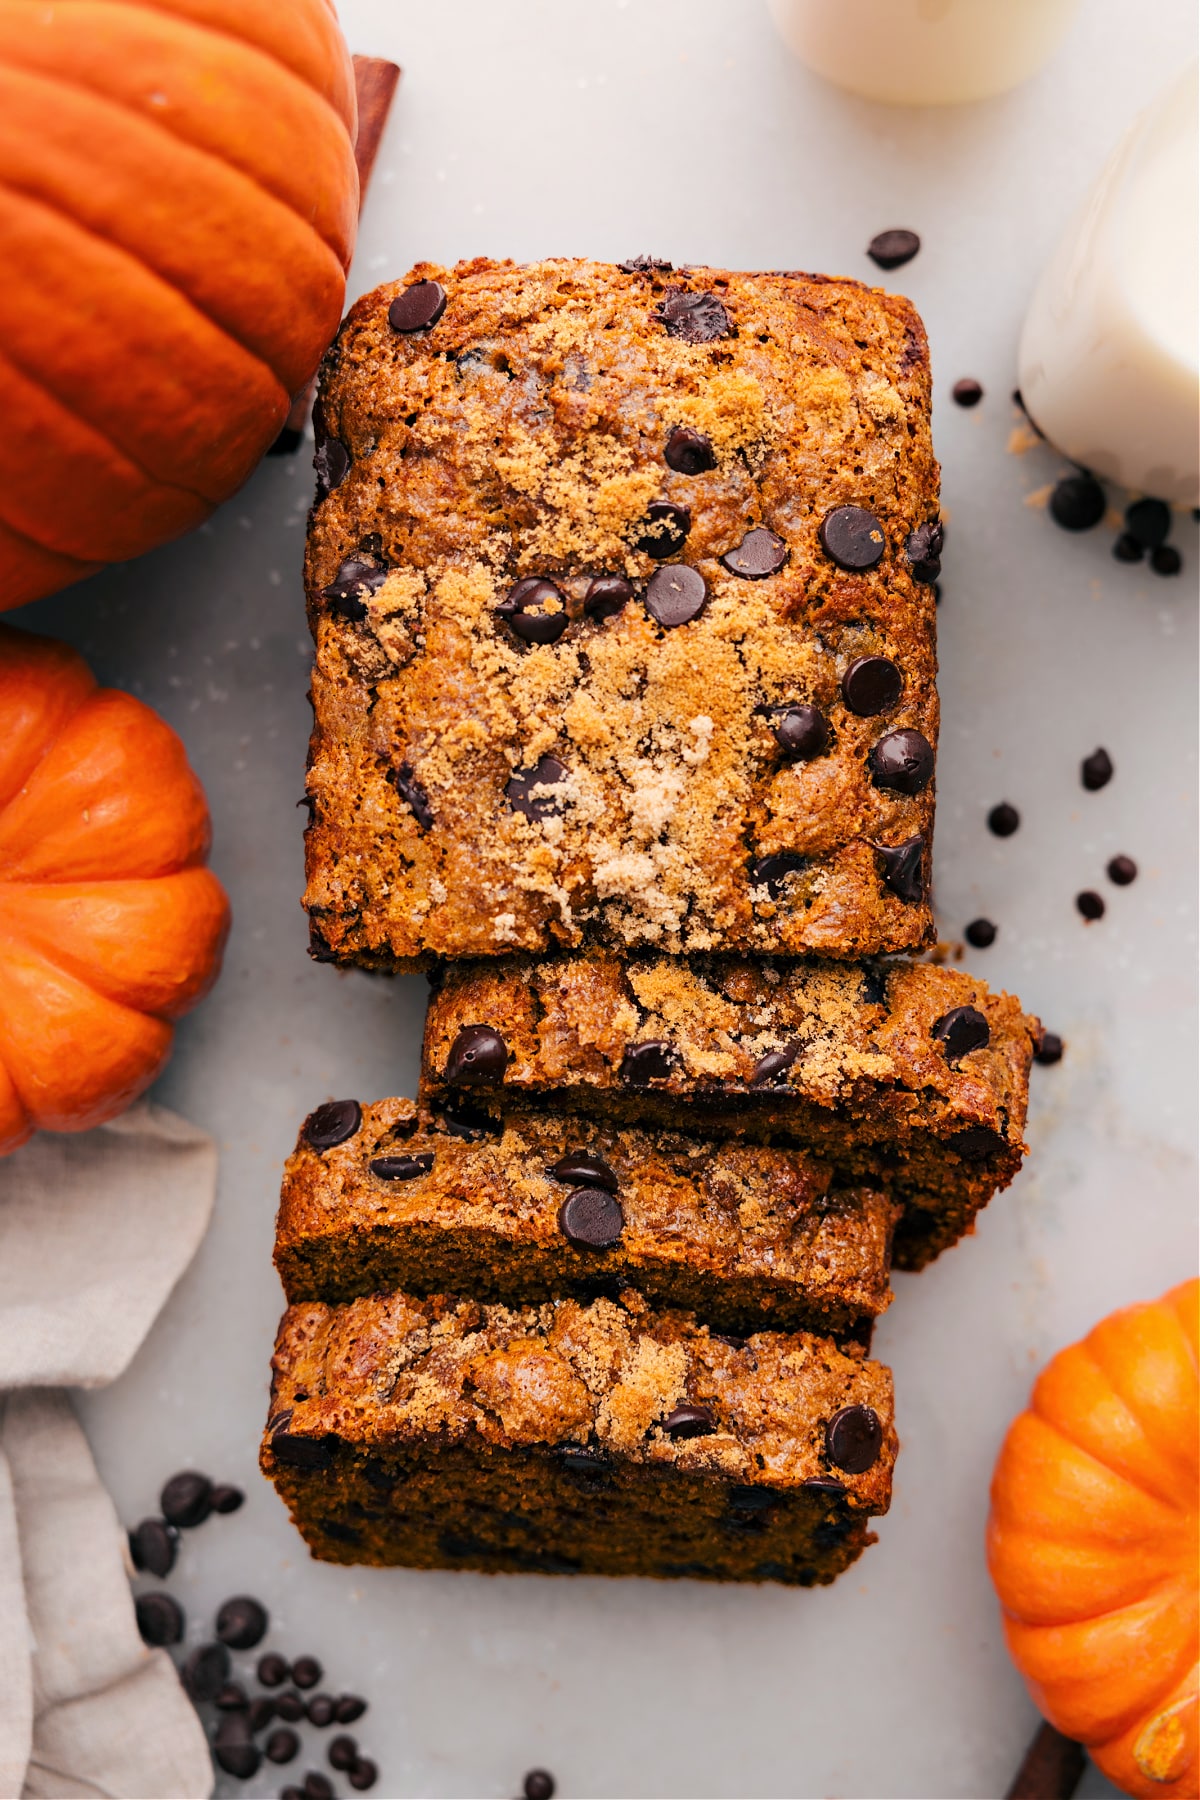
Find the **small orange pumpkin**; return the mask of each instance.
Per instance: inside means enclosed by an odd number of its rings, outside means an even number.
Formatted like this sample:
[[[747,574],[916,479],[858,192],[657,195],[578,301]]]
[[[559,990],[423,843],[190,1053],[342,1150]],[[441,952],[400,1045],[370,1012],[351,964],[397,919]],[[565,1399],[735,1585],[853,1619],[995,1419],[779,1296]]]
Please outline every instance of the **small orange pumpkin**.
[[[1045,1717],[1065,1735],[1084,1744],[1105,1774],[1130,1796],[1182,1800],[1198,1792],[1198,1533],[1200,1529],[1200,1283],[1193,1279],[1153,1302],[1118,1311],[1053,1359],[1036,1381],[1029,1409],[1012,1423],[995,1468],[988,1536],[988,1564],[1001,1602],[1009,1650]]]
[[[19,605],[188,530],[237,489],[273,440],[337,327],[357,221],[354,76],[331,0],[82,0],[60,5],[0,0],[0,237],[6,247],[0,293],[0,374],[5,396],[5,430],[0,436],[0,609]]]
[[[119,691],[100,688],[80,656],[63,644],[0,625],[0,1154],[9,1153],[39,1128],[70,1132],[90,1128],[116,1115],[153,1081],[169,1056],[175,1019],[201,999],[217,976],[229,921],[228,900],[215,877],[203,866],[211,838],[206,800],[177,736],[148,706]]]

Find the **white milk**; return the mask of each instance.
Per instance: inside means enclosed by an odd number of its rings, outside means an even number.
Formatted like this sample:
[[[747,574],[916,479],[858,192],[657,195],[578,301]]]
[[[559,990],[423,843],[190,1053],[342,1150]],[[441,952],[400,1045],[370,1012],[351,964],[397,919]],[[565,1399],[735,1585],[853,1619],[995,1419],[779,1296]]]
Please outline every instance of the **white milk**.
[[[1054,445],[1079,464],[1121,485],[1177,504],[1196,505],[1200,497],[1200,415],[1198,265],[1197,72],[1195,66],[1140,118],[1123,140],[1050,262],[1034,294],[1019,346],[1019,386],[1030,416]]]
[[[1078,0],[767,0],[776,23],[792,50],[815,71],[837,85],[874,100],[910,105],[955,104],[989,97],[1010,90],[1033,74],[1057,49],[1077,12]]]

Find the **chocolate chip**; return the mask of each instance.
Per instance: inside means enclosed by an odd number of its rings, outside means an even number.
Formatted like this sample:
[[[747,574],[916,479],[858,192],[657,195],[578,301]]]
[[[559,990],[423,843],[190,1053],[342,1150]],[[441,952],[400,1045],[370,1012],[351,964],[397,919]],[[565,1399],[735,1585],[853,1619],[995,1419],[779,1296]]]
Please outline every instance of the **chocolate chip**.
[[[323,1669],[319,1662],[313,1657],[306,1655],[295,1660],[292,1665],[292,1680],[297,1688],[306,1690],[316,1687],[323,1675]]]
[[[1060,479],[1052,491],[1049,502],[1049,514],[1061,528],[1074,532],[1081,532],[1092,528],[1100,522],[1107,510],[1102,486],[1088,473],[1079,473]]]
[[[293,1689],[289,1689],[276,1696],[274,1701],[276,1716],[283,1720],[294,1723],[298,1722],[304,1717],[304,1704],[299,1694]]]
[[[510,809],[530,819],[540,819],[557,814],[561,809],[561,803],[554,795],[536,792],[540,788],[555,786],[565,780],[569,772],[564,764],[555,756],[546,753],[533,767],[515,770],[506,785],[505,796]]]
[[[268,1761],[278,1765],[286,1764],[294,1760],[300,1749],[300,1738],[291,1728],[284,1727],[274,1730],[267,1739],[264,1748],[265,1755]]]
[[[357,553],[342,562],[333,582],[321,590],[321,596],[329,603],[329,609],[351,622],[360,622],[367,614],[366,598],[382,586],[388,577],[389,569]]]
[[[685,542],[691,527],[691,514],[687,507],[666,501],[655,501],[648,506],[645,517],[645,528],[636,541],[637,547],[652,558],[662,561],[677,553]]]
[[[1173,546],[1168,544],[1156,547],[1151,553],[1150,558],[1151,566],[1155,573],[1164,576],[1175,576],[1181,571],[1182,559],[1180,552]]]
[[[412,333],[432,327],[441,318],[447,303],[447,295],[440,283],[431,279],[424,279],[410,286],[392,300],[388,310],[388,321],[391,328],[398,333]]]
[[[749,880],[752,887],[765,886],[772,896],[777,896],[787,876],[801,871],[806,867],[808,859],[799,853],[784,851],[770,854],[753,861],[749,869]]]
[[[777,742],[789,760],[811,760],[825,750],[830,740],[829,725],[823,714],[816,708],[806,704],[797,703],[788,706],[775,716],[772,723],[772,730]]]
[[[786,562],[789,552],[783,540],[764,527],[756,527],[749,531],[739,545],[723,554],[720,559],[725,568],[735,575],[749,579],[761,579],[775,574]]]
[[[1122,533],[1116,539],[1113,546],[1113,556],[1118,561],[1127,564],[1134,564],[1139,562],[1143,559],[1144,553],[1143,546],[1131,535],[1127,533]]]
[[[846,1492],[845,1485],[836,1478],[815,1477],[804,1480],[801,1484],[802,1489],[806,1491],[826,1495],[835,1498],[843,1496]]]
[[[1109,879],[1118,886],[1129,886],[1137,878],[1138,870],[1136,863],[1126,855],[1116,855],[1108,863],[1106,869]]]
[[[509,1060],[508,1048],[503,1037],[489,1025],[476,1024],[461,1028],[453,1043],[446,1063],[445,1080],[452,1085],[491,1085],[501,1081]]]
[[[214,1757],[220,1769],[242,1780],[251,1779],[261,1766],[261,1754],[257,1746],[253,1743],[248,1722],[243,1714],[230,1714],[225,1716],[219,1725],[214,1743]]]
[[[338,1698],[335,1707],[335,1717],[338,1723],[352,1723],[365,1714],[367,1707],[367,1702],[359,1696],[351,1694],[344,1694]]]
[[[778,1493],[770,1489],[743,1485],[730,1487],[726,1496],[728,1505],[734,1510],[753,1514],[761,1514],[777,1504],[780,1497]]]
[[[496,615],[504,619],[516,636],[525,643],[544,645],[556,642],[568,628],[569,620],[562,593],[554,583],[542,578],[530,577],[519,581],[495,608]]]
[[[687,426],[677,426],[671,431],[664,448],[664,458],[668,466],[681,474],[693,476],[712,469],[717,462],[711,441],[704,433]]]
[[[795,1061],[801,1047],[798,1040],[785,1048],[766,1053],[757,1063],[751,1075],[750,1087],[760,1087],[770,1083],[792,1066]]]
[[[947,1061],[954,1063],[970,1052],[986,1047],[990,1040],[990,1029],[985,1015],[973,1006],[960,1006],[951,1009],[937,1019],[931,1027],[931,1036],[942,1044]]]
[[[143,1520],[129,1534],[130,1555],[135,1569],[151,1574],[160,1579],[165,1578],[175,1564],[179,1532],[170,1527],[163,1519],[150,1517]]]
[[[670,286],[655,311],[655,316],[665,327],[669,335],[695,345],[712,342],[733,334],[734,327],[726,308],[715,294],[706,291],[692,292],[679,286]]]
[[[666,1040],[650,1040],[637,1044],[628,1046],[624,1053],[620,1069],[620,1078],[629,1085],[640,1087],[647,1086],[652,1080],[668,1078],[671,1073],[675,1058],[673,1047]]]
[[[620,576],[607,575],[594,578],[589,585],[584,601],[584,613],[597,620],[604,620],[621,612],[635,594],[632,584]]]
[[[977,379],[966,377],[955,382],[951,390],[953,401],[962,408],[973,408],[980,402],[985,391]]]
[[[230,1668],[229,1652],[222,1643],[200,1646],[192,1651],[185,1660],[180,1673],[184,1687],[194,1702],[212,1703],[228,1678]]]
[[[994,806],[987,815],[987,824],[990,831],[998,837],[1005,838],[1014,834],[1020,826],[1020,816],[1016,808],[1009,803],[1003,802]]]
[[[1098,791],[1107,785],[1114,775],[1114,766],[1108,752],[1102,748],[1098,748],[1081,763],[1081,779],[1083,787],[1088,791]]]
[[[273,1414],[268,1418],[267,1428],[273,1437],[283,1432],[294,1416],[294,1411],[291,1407]]]
[[[223,1515],[227,1515],[236,1511],[244,1504],[245,1496],[241,1489],[231,1484],[215,1484],[211,1489],[210,1500],[213,1511]]]
[[[876,567],[884,555],[886,541],[881,524],[873,513],[859,506],[843,505],[826,514],[821,523],[818,534],[823,549],[839,567],[851,571],[865,571]]]
[[[876,234],[868,244],[866,254],[881,268],[889,270],[902,266],[913,259],[920,250],[921,240],[915,232],[905,229],[890,229]]]
[[[326,1102],[313,1111],[305,1120],[301,1129],[301,1136],[313,1149],[322,1150],[334,1147],[357,1134],[362,1124],[361,1106],[354,1098]]]
[[[376,1764],[370,1758],[360,1757],[348,1774],[348,1780],[351,1787],[358,1791],[365,1791],[370,1789],[379,1777]]]
[[[932,521],[919,526],[906,538],[905,555],[915,579],[929,585],[935,584],[941,571],[941,553],[944,546],[944,527],[941,521]]]
[[[870,1469],[878,1459],[883,1441],[883,1425],[874,1409],[866,1405],[852,1405],[840,1409],[826,1425],[826,1451],[829,1461],[849,1474],[861,1474]]]
[[[1056,1064],[1062,1060],[1065,1047],[1063,1038],[1055,1033],[1043,1031],[1034,1050],[1034,1062],[1048,1066]]]
[[[685,1440],[713,1433],[716,1429],[716,1423],[709,1408],[698,1405],[683,1405],[675,1408],[662,1422],[662,1430],[676,1440]]]
[[[699,571],[687,564],[673,564],[656,570],[647,584],[644,603],[651,617],[666,629],[676,628],[694,620],[703,610],[707,600],[707,585]]]
[[[358,1760],[358,1748],[355,1738],[346,1734],[337,1735],[330,1743],[327,1752],[329,1763],[333,1768],[344,1771],[351,1769]]]
[[[335,1790],[326,1776],[321,1771],[309,1771],[305,1776],[302,1790],[306,1800],[335,1800]]]
[[[583,1150],[573,1150],[565,1154],[548,1172],[554,1179],[577,1182],[616,1193],[619,1185],[618,1177],[604,1159],[594,1153]]]
[[[314,1695],[305,1705],[305,1713],[309,1722],[317,1728],[324,1729],[333,1724],[336,1714],[336,1703],[332,1696],[323,1693]]]
[[[290,1670],[288,1662],[279,1653],[266,1653],[259,1661],[256,1667],[256,1677],[260,1684],[269,1688],[279,1687],[289,1678]]]
[[[346,447],[335,437],[327,436],[318,443],[313,458],[313,465],[317,479],[317,499],[318,503],[339,487],[348,474],[351,466],[351,459]]]
[[[444,1105],[437,1118],[437,1129],[468,1142],[478,1142],[499,1131],[499,1123],[481,1109],[472,1106],[464,1100],[454,1105]]]
[[[861,987],[863,1004],[869,1006],[886,1006],[888,991],[888,969],[886,965],[866,963],[861,966]]]
[[[556,1784],[553,1777],[548,1771],[539,1768],[528,1771],[523,1780],[523,1792],[524,1800],[552,1800],[556,1790]]]
[[[249,1703],[244,1689],[237,1682],[226,1682],[220,1688],[214,1697],[213,1703],[218,1710],[225,1711],[245,1710]]]
[[[993,944],[997,936],[997,926],[991,921],[983,917],[970,921],[965,928],[964,936],[968,944],[976,948],[987,948]]]
[[[881,877],[884,885],[900,899],[908,904],[924,901],[926,890],[924,871],[925,842],[923,836],[917,834],[897,845],[889,845],[873,842],[871,846],[882,862]]]
[[[382,1180],[406,1182],[417,1179],[430,1172],[436,1159],[433,1152],[406,1156],[387,1156],[374,1159],[369,1166],[372,1175]]]
[[[1094,922],[1103,917],[1106,910],[1105,901],[1100,894],[1092,890],[1084,890],[1077,894],[1075,902],[1077,910],[1087,922]]]
[[[934,752],[927,739],[916,729],[903,728],[887,734],[876,742],[869,753],[868,761],[873,783],[877,787],[912,796],[922,792],[934,774]]]
[[[160,1493],[160,1509],[168,1523],[182,1529],[193,1528],[204,1522],[211,1512],[212,1481],[206,1476],[194,1471],[183,1471],[170,1478]]]
[[[673,267],[670,261],[647,255],[639,255],[617,265],[620,271],[629,274],[637,274],[657,272],[671,272]]]
[[[426,790],[416,778],[411,764],[406,761],[397,768],[388,768],[386,777],[401,799],[409,808],[421,830],[429,830],[435,821]]]
[[[184,1616],[181,1608],[172,1596],[164,1592],[157,1591],[138,1595],[135,1600],[135,1616],[138,1630],[144,1642],[154,1647],[160,1647],[180,1642],[184,1632]]]
[[[272,1437],[272,1452],[277,1461],[289,1467],[305,1470],[324,1470],[333,1467],[333,1449],[329,1434],[323,1437],[307,1437],[280,1431]]]
[[[580,1187],[570,1194],[560,1208],[557,1216],[558,1228],[571,1244],[581,1248],[610,1249],[619,1242],[624,1226],[624,1212],[613,1194],[600,1187]]]
[[[895,707],[903,694],[904,680],[900,668],[890,658],[874,655],[856,659],[842,676],[841,689],[845,705],[859,717],[877,716]]]
[[[222,1643],[239,1650],[253,1649],[267,1633],[269,1620],[265,1608],[253,1597],[237,1596],[223,1603],[217,1614],[216,1633]]]
[[[266,1728],[277,1715],[277,1703],[275,1697],[268,1695],[255,1697],[249,1709],[249,1721],[252,1734],[257,1734]]]
[[[1171,512],[1169,506],[1160,500],[1148,498],[1133,502],[1126,510],[1124,518],[1126,532],[1142,549],[1153,549],[1166,542],[1171,526]]]

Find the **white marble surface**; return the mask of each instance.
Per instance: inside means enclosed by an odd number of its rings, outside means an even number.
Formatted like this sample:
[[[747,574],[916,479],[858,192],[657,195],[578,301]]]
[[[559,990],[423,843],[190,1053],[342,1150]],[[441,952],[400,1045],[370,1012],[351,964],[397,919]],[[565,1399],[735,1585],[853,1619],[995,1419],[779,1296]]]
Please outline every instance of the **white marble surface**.
[[[535,1763],[555,1770],[563,1796],[1000,1796],[1035,1721],[1005,1653],[981,1552],[990,1465],[1036,1365],[1113,1305],[1154,1294],[1194,1269],[1196,533],[1190,518],[1176,526],[1186,572],[1173,582],[1112,562],[1110,529],[1069,538],[1026,500],[1059,469],[1051,452],[1009,453],[1015,336],[1035,272],[1112,142],[1194,48],[1188,0],[1090,0],[1056,63],[1017,94],[956,112],[890,111],[834,93],[790,60],[752,0],[341,0],[351,47],[396,58],[406,71],[369,200],[352,284],[357,292],[427,256],[654,253],[739,267],[801,266],[872,278],[862,247],[877,229],[910,225],[925,239],[919,259],[891,279],[917,301],[931,329],[949,533],[942,612],[943,735],[935,887],[944,936],[982,912],[1000,923],[998,944],[970,959],[1068,1038],[1067,1060],[1035,1075],[1028,1171],[984,1216],[978,1235],[919,1278],[903,1277],[876,1346],[896,1370],[903,1457],[879,1543],[837,1587],[821,1592],[332,1569],[313,1565],[254,1467],[279,1292],[269,1259],[278,1169],[305,1111],[328,1094],[412,1092],[425,984],[340,974],[308,963],[299,896],[308,645],[298,571],[311,478],[306,458],[268,462],[210,526],[185,541],[17,616],[77,643],[104,678],[146,697],[181,730],[213,803],[216,868],[233,895],[235,924],[224,976],[212,999],[184,1025],[160,1097],[215,1132],[223,1151],[218,1213],[207,1241],[126,1378],[81,1408],[103,1471],[129,1521],[153,1509],[160,1479],[188,1464],[247,1486],[247,1508],[190,1536],[172,1585],[190,1610],[194,1638],[228,1592],[259,1592],[278,1620],[272,1643],[321,1654],[332,1682],[372,1698],[359,1741],[381,1764],[381,1796],[505,1796]],[[1091,796],[1078,783],[1078,760],[1102,742],[1117,763],[1112,786]],[[1022,831],[1004,843],[986,833],[984,812],[1003,797],[1022,809]],[[948,404],[949,385],[963,373],[982,379],[988,397],[970,414]],[[1129,890],[1110,888],[1102,866],[1116,850],[1135,856],[1143,874]],[[1106,892],[1108,917],[1085,928],[1072,899],[1086,885]],[[316,1756],[242,1790],[271,1794]]]

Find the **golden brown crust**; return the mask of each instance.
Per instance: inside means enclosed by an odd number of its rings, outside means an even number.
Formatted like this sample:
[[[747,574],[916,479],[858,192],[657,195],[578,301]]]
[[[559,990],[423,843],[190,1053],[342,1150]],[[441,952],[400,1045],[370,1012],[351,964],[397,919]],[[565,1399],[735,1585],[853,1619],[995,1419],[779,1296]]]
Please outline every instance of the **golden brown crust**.
[[[939,475],[930,444],[928,348],[909,302],[851,281],[701,269],[670,275],[562,259],[522,266],[479,259],[450,269],[425,264],[357,302],[325,364],[318,431],[348,453],[349,473],[313,510],[307,556],[309,613],[316,644],[306,895],[317,955],[386,969],[588,943],[856,956],[923,946],[933,930],[928,905],[890,890],[874,845],[924,838],[926,879],[934,788],[909,796],[873,785],[865,758],[884,731],[910,726],[937,743],[933,589],[915,577],[904,547],[914,529],[937,519]],[[703,573],[710,598],[698,619],[664,631],[645,610],[643,591],[658,563],[636,544],[653,501],[688,507],[692,521],[680,558]],[[558,582],[571,623],[556,643],[523,644],[494,609],[519,577]],[[846,572],[821,549],[817,527],[833,507],[868,507],[883,526],[887,554],[872,572]],[[868,654],[889,656],[905,677],[900,703],[881,716],[859,717],[844,704],[839,683],[850,663]],[[671,335],[657,313],[672,286],[717,295],[736,332],[699,344]],[[832,746],[810,761],[784,762],[765,711],[791,701],[817,706],[830,723]],[[416,278],[442,282],[449,302],[433,329],[405,335],[389,328],[388,304]],[[731,574],[719,559],[762,525],[785,542],[788,561],[765,580]],[[545,757],[557,758],[564,777],[535,795],[554,810],[533,818],[507,804],[507,783]],[[322,596],[364,545],[383,581],[347,610]],[[682,424],[709,438],[716,467],[688,475],[666,465],[664,441]],[[638,594],[613,618],[583,616],[587,583],[602,572],[627,577]],[[767,883],[755,864],[789,852],[801,866]]]

